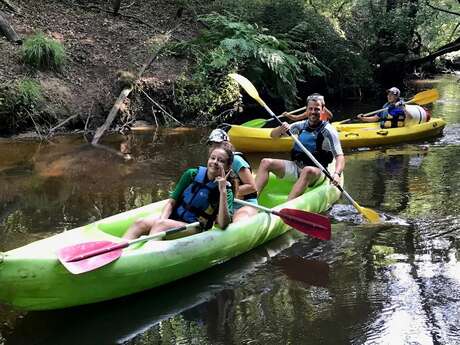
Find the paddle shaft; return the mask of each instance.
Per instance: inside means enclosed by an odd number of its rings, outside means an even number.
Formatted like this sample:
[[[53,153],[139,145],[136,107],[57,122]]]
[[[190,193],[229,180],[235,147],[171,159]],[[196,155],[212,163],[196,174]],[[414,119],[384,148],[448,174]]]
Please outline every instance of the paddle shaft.
[[[82,260],[99,255],[101,255],[116,250],[125,248],[135,243],[146,241],[157,238],[162,238],[169,235],[185,230],[199,226],[200,224],[199,222],[196,222],[167,230],[161,232],[146,236],[142,236],[136,239],[131,240],[125,242],[117,243],[111,246],[90,251],[80,255],[74,257],[66,261],[73,262]]]
[[[300,108],[299,108],[291,111],[286,114],[294,114],[298,112],[303,111],[307,108],[305,106]],[[286,116],[286,115],[281,114],[281,115],[275,117],[278,119],[279,119]],[[273,118],[269,118],[271,119],[266,119],[265,122],[268,122],[274,120]]]
[[[320,225],[306,220],[301,218],[292,216],[263,206],[247,202],[243,200],[238,199],[234,199],[234,202],[238,203],[242,205],[251,207],[259,209],[265,212],[273,214],[281,218],[284,218],[304,224],[304,225],[323,230],[327,230],[326,228]]]
[[[372,115],[373,115],[385,110],[386,109],[388,108],[382,108],[378,110],[377,110],[367,113],[366,113],[362,115],[366,117]],[[401,105],[413,103],[415,99],[412,99],[406,102],[401,102],[400,106]]]

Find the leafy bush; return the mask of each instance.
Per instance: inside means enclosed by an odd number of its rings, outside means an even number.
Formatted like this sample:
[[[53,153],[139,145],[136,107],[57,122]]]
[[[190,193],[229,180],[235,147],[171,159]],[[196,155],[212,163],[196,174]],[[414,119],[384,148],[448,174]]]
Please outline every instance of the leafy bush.
[[[32,120],[32,117],[39,115],[43,99],[41,87],[39,83],[29,79],[24,79],[17,82],[5,83],[0,85],[0,132],[10,132],[17,129],[21,126],[28,126]]]
[[[211,125],[225,121],[232,112],[233,109],[225,110],[224,107],[234,103],[239,98],[239,87],[227,77],[227,72],[212,76],[196,71],[192,78],[188,78],[184,75],[177,79],[175,86],[175,97],[176,105],[180,108],[180,112],[184,115],[192,116],[197,124],[204,125]]]
[[[19,108],[27,109],[32,111],[43,101],[41,87],[39,83],[33,80],[28,79],[24,79],[19,81],[17,85],[17,93],[15,102],[15,106]]]
[[[260,26],[267,28],[269,33],[274,34],[284,33],[305,19],[305,0],[247,0],[243,1],[239,0],[221,0],[219,1],[213,1],[210,5],[210,12],[225,13],[230,13],[236,17],[239,21],[243,22],[254,23]]]
[[[53,39],[46,37],[43,33],[39,33],[25,40],[22,51],[22,54],[24,62],[29,65],[39,69],[49,69],[57,71],[61,70],[65,62],[65,49],[61,43]]]
[[[200,104],[200,108],[195,109],[196,113],[213,111],[217,106],[209,106],[209,100],[203,99],[209,97],[211,92],[226,92],[225,89],[215,88],[223,84],[222,78],[226,76],[228,72],[238,71],[246,76],[263,91],[275,97],[280,97],[288,104],[295,102],[297,91],[297,83],[303,76],[305,67],[311,74],[322,75],[324,66],[319,63],[314,56],[306,52],[299,53],[292,50],[288,42],[271,35],[266,34],[267,30],[256,25],[238,21],[232,16],[226,16],[215,14],[201,16],[200,20],[205,23],[207,27],[198,38],[190,42],[171,45],[167,48],[177,54],[185,55],[195,61],[195,65],[191,72],[191,78],[194,82],[180,82],[177,89],[194,86],[196,90],[179,93],[184,96],[194,95],[193,100],[179,98],[179,103],[186,103],[189,111],[193,110],[192,104]],[[222,104],[229,98],[214,96],[212,101]]]
[[[321,72],[325,71],[324,75],[327,86],[331,93],[340,90],[340,92],[349,87],[363,87],[367,86],[371,83],[372,71],[369,62],[360,54],[360,50],[343,36],[343,34],[336,30],[331,22],[324,17],[316,15],[312,11],[309,15],[310,20],[301,22],[281,37],[286,40],[297,54],[302,54],[306,51],[311,52],[322,67],[321,70],[317,70],[318,62],[313,63],[306,61],[304,69],[307,71],[306,76],[321,76]]]

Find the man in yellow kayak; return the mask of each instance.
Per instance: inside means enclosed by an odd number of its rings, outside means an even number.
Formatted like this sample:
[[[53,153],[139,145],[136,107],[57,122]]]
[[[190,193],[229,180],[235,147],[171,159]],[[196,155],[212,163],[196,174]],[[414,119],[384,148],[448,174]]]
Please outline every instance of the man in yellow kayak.
[[[392,87],[387,90],[387,98],[388,102],[384,104],[382,108],[386,108],[386,109],[372,116],[364,116],[363,114],[359,114],[357,117],[360,121],[365,122],[380,122],[381,128],[392,128],[403,127],[407,118],[408,121],[411,117],[410,113],[405,109],[404,100],[400,96],[400,91],[397,87]]]
[[[331,111],[326,107],[325,102],[324,96],[318,93],[313,93],[307,97],[307,102],[312,99],[318,99],[322,104],[322,109],[320,117],[320,120],[325,121],[327,121],[331,122],[333,118],[333,115]],[[283,115],[293,121],[300,121],[305,119],[309,116],[308,115],[306,111],[304,113],[300,114],[293,114],[286,112],[285,112],[281,115]]]
[[[298,134],[298,139],[322,166],[326,167],[335,159],[335,171],[332,176],[333,178],[332,183],[335,185],[339,184],[341,175],[344,169],[345,161],[338,134],[335,128],[328,122],[320,120],[320,114],[323,109],[322,102],[317,99],[311,99],[307,102],[306,113],[309,119],[296,122],[290,125],[285,122],[280,126],[272,130],[270,135],[273,139],[285,135],[289,129],[293,135]],[[325,177],[320,168],[316,167],[314,162],[304,153],[300,147],[296,144],[291,152],[291,160],[286,160],[266,158],[262,159],[256,177],[256,187],[259,194],[268,182],[269,172],[273,172],[278,178],[288,179],[296,181],[287,199],[291,200],[304,193],[305,189],[310,185]]]

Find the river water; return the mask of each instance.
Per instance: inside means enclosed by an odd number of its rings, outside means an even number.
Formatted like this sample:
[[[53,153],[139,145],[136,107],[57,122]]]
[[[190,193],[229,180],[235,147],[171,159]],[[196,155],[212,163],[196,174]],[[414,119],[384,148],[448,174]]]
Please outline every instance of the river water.
[[[436,87],[442,96],[433,107],[433,116],[442,117],[448,122],[443,136],[427,141],[382,148],[357,150],[346,154],[345,188],[360,204],[378,211],[387,221],[377,225],[366,224],[343,199],[329,212],[333,225],[333,239],[325,243],[293,231],[232,261],[167,286],[106,303],[48,312],[23,312],[0,304],[0,344],[292,344],[458,344],[460,340],[460,220],[460,84],[453,75],[413,83],[414,90]],[[83,224],[164,198],[183,169],[204,162],[206,151],[203,141],[209,131],[177,129],[109,137],[103,144],[112,150],[92,148],[78,135],[53,139],[52,143],[40,143],[31,139],[0,140],[0,251],[5,251]],[[253,154],[250,158],[256,165],[261,156]],[[120,150],[131,156],[131,161],[121,157]]]

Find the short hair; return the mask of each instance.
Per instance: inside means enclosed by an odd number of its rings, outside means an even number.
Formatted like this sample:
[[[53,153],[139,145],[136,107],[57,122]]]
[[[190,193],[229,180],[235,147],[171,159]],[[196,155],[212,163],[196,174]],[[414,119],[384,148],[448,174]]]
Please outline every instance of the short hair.
[[[325,104],[324,96],[318,93],[314,93],[308,96],[306,102],[308,106],[308,102],[312,100],[317,101],[319,101],[324,108]]]

